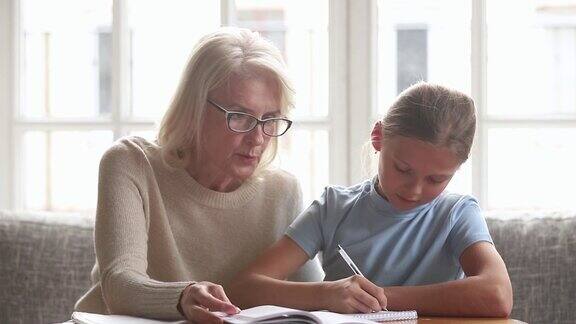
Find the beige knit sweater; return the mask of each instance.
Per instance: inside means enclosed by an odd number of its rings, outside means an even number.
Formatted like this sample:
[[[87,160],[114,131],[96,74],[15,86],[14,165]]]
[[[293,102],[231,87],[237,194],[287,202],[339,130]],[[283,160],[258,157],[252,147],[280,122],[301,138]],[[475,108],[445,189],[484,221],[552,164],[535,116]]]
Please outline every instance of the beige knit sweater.
[[[167,319],[182,318],[176,308],[181,291],[192,281],[209,281],[225,285],[240,270],[283,235],[286,228],[301,210],[301,195],[296,179],[283,171],[264,171],[250,178],[238,189],[230,193],[215,192],[200,185],[182,169],[169,169],[161,160],[159,147],[141,138],[129,137],[119,141],[104,154],[100,164],[98,200],[95,233],[96,264],[92,272],[93,285],[75,306],[75,310],[106,314],[110,313]],[[298,280],[321,280],[321,272],[317,264],[309,262],[301,271]]]

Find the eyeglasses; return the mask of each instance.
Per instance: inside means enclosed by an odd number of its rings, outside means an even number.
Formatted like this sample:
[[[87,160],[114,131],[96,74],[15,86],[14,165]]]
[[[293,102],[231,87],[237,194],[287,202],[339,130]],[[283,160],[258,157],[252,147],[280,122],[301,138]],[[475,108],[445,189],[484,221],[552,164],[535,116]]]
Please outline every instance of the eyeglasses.
[[[230,111],[209,99],[207,100],[210,104],[224,112],[225,112],[226,116],[228,129],[237,133],[244,133],[249,132],[254,129],[257,125],[261,124],[264,135],[265,134],[272,137],[277,137],[285,134],[292,124],[292,121],[285,118],[274,118],[260,119],[250,114],[236,111]]]

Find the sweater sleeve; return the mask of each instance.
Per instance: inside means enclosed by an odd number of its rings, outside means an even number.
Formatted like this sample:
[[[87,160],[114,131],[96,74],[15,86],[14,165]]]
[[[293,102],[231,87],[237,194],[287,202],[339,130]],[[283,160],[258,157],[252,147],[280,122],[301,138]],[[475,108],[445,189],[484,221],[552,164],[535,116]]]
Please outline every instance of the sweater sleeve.
[[[166,319],[183,318],[176,308],[181,292],[191,282],[161,282],[150,278],[147,274],[147,249],[149,220],[146,214],[148,194],[145,187],[146,176],[145,172],[146,158],[140,147],[128,141],[124,141],[117,144],[105,153],[100,163],[98,197],[95,231],[95,246],[97,259],[100,269],[100,277],[103,298],[109,311],[113,314],[119,314]]]

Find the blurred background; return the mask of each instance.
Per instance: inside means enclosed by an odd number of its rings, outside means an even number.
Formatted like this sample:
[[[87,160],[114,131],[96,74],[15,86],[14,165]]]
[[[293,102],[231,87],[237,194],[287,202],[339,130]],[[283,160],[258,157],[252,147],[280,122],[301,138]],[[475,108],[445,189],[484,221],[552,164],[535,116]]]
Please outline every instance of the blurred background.
[[[317,0],[313,1],[235,0],[191,1],[186,0],[0,0],[0,209],[93,213],[96,204],[98,163],[103,152],[119,137],[136,134],[153,140],[159,120],[167,108],[193,46],[201,36],[223,25],[246,27],[259,32],[281,49],[296,87],[296,109],[291,113],[296,125],[281,140],[281,150],[276,164],[296,175],[301,182],[306,205],[319,195],[326,184],[351,185],[371,175],[363,148],[374,122],[383,116],[396,95],[415,81],[423,80],[444,84],[472,95],[477,105],[479,121],[473,154],[451,183],[448,189],[475,195],[486,210],[573,209],[573,185],[576,181],[576,1],[494,0]]]

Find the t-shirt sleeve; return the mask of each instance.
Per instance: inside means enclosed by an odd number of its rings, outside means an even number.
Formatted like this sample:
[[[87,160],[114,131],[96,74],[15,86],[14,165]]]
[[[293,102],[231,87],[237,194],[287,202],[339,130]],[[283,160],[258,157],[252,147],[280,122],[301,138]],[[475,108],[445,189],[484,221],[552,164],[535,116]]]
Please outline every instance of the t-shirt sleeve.
[[[476,200],[470,197],[459,202],[453,208],[451,217],[452,219],[452,227],[448,239],[449,246],[454,256],[459,259],[463,251],[468,247],[477,242],[484,241],[493,243],[487,224],[481,212],[480,206]]]
[[[325,217],[326,211],[326,190],[321,197],[313,202],[308,208],[301,213],[287,229],[286,234],[289,237],[299,245],[308,255],[310,259],[314,258],[324,245],[324,238],[322,230],[322,221]]]

